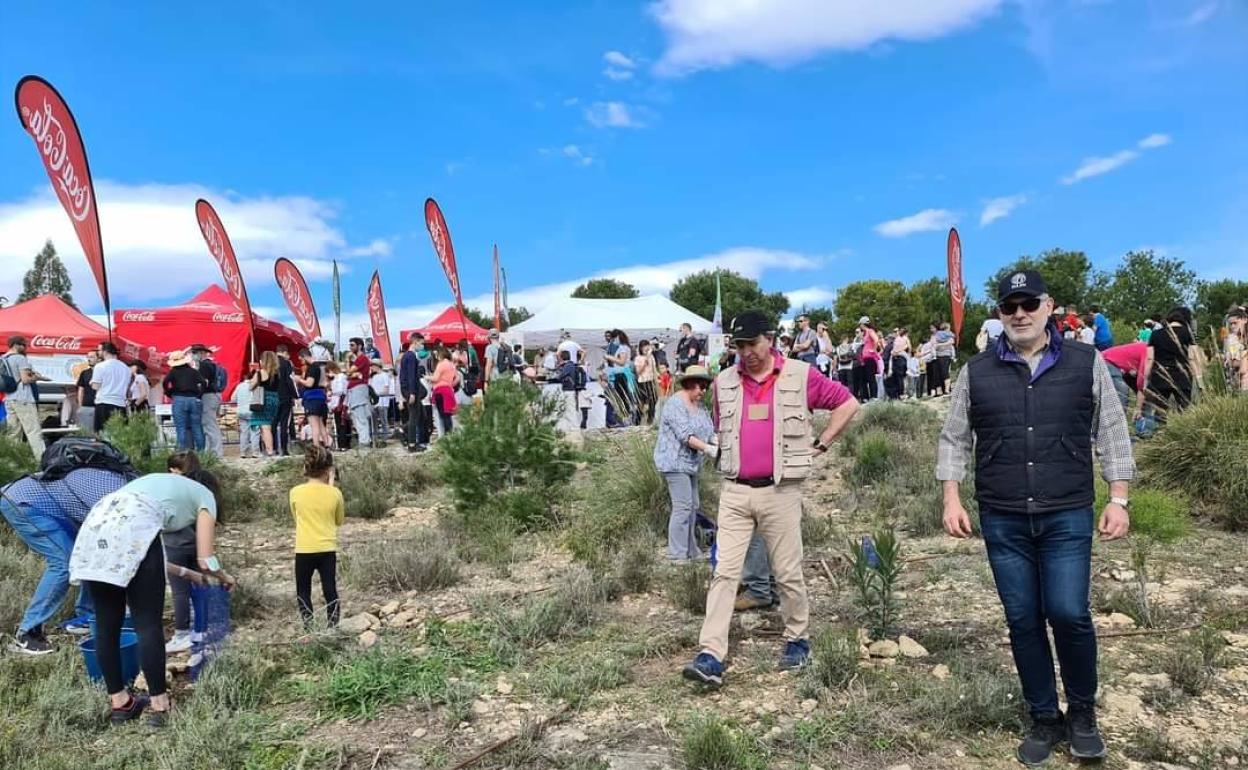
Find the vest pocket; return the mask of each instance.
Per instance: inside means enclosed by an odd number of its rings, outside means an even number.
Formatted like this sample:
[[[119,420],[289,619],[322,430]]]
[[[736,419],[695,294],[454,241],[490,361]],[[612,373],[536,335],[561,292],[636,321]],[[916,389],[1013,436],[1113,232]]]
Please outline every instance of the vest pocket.
[[[977,452],[976,467],[981,468],[988,465],[999,451],[1003,443],[1003,438],[998,437],[992,441],[980,451]]]
[[[1090,462],[1091,458],[1090,453],[1082,451],[1071,441],[1064,435],[1059,439],[1061,445],[1069,455],[1072,458],[1081,462]]]

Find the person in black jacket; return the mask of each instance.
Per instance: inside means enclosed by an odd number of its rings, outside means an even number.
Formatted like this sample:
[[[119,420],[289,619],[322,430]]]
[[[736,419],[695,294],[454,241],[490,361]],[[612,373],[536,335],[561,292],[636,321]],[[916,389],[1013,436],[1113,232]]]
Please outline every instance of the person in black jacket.
[[[176,431],[178,450],[183,451],[191,450],[204,451],[205,439],[203,427],[202,398],[205,383],[199,371],[193,364],[193,360],[187,351],[174,351],[168,358],[169,371],[163,382],[163,389],[172,401],[172,415]]]
[[[297,394],[294,379],[294,368],[286,345],[280,343],[275,350],[278,360],[278,409],[271,427],[274,438],[274,450],[282,456],[289,456],[290,437],[294,433],[293,418],[293,405]]]
[[[191,355],[197,363],[197,367],[204,384],[201,400],[201,416],[205,453],[220,458],[224,456],[223,437],[219,422],[220,407],[228,381],[223,368],[213,360],[211,349],[202,343],[191,346]]]
[[[422,378],[423,370],[418,352],[423,343],[423,336],[418,333],[410,335],[406,348],[399,360],[398,385],[399,402],[405,413],[405,442],[409,452],[421,452],[427,449],[429,435],[425,426],[423,400],[427,394]]]

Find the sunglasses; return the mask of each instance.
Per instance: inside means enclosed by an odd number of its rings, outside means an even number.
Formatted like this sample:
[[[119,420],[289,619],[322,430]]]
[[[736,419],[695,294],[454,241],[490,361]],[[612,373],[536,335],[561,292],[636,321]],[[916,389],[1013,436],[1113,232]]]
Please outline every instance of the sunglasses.
[[[1042,303],[1041,297],[1030,297],[1020,301],[1005,300],[998,303],[998,308],[1003,315],[1010,316],[1014,315],[1020,307],[1027,313],[1031,313],[1037,311]]]

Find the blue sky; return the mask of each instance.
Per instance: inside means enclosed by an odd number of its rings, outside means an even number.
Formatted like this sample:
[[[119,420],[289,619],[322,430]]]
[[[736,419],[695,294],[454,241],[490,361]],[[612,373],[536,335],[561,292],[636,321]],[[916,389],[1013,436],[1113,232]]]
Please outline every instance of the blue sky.
[[[384,3],[346,12],[337,3],[150,4],[144,10],[116,11],[104,4],[5,3],[0,8],[0,85],[36,72],[56,85],[77,115],[95,177],[116,308],[154,306],[185,298],[216,276],[192,215],[196,196],[214,201],[243,261],[253,305],[289,320],[272,278],[272,260],[288,255],[305,269],[324,324],[329,312],[329,259],[342,260],[347,328],[360,321],[368,276],[379,266],[394,327],[421,322],[450,299],[422,223],[424,197],[439,199],[454,237],[466,301],[485,307],[491,292],[490,247],[498,242],[515,303],[537,308],[591,275],[620,275],[647,291],[662,291],[683,273],[718,265],[739,269],[800,303],[825,304],[840,285],[862,278],[920,279],[943,272],[945,230],[955,221],[963,238],[967,282],[977,294],[986,276],[1012,257],[1056,246],[1086,250],[1099,267],[1111,268],[1128,249],[1150,247],[1184,259],[1204,277],[1248,277],[1248,6],[1238,0],[894,0],[884,3],[861,0],[666,0],[650,2]],[[0,136],[0,294],[16,295],[22,273],[46,236],[67,256],[81,305],[98,310],[93,284],[30,141],[12,113]]]

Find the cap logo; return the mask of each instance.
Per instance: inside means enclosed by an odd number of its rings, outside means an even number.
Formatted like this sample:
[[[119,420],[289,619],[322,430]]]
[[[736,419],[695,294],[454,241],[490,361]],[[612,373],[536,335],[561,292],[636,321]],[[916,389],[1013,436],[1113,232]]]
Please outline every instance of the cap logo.
[[[1027,282],[1026,274],[1022,273],[1016,273],[1011,278],[1010,283],[1011,289],[1019,289],[1025,287]]]

